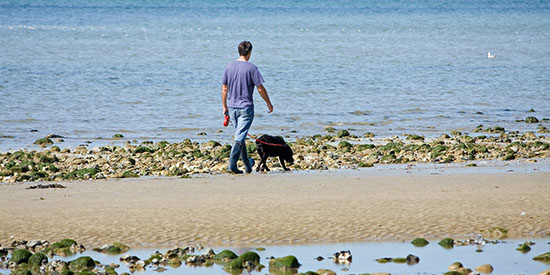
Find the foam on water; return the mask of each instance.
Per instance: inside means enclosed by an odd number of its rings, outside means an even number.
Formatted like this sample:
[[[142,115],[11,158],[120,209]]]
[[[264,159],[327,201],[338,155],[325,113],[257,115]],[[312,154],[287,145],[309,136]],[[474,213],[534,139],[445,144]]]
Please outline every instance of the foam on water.
[[[331,1],[253,1],[245,4],[239,1],[88,1],[25,1],[0,2],[0,135],[14,138],[0,138],[0,151],[28,146],[37,139],[52,133],[68,137],[66,145],[73,146],[93,138],[109,138],[118,131],[128,130],[127,139],[150,138],[154,140],[180,141],[185,138],[231,140],[232,130],[221,127],[220,81],[225,64],[236,58],[236,46],[242,39],[251,40],[254,45],[252,60],[261,70],[276,111],[269,116],[261,99],[256,95],[256,118],[251,132],[299,136],[323,133],[323,127],[329,125],[355,129],[352,133],[360,135],[368,130],[382,137],[412,133],[434,136],[453,130],[470,131],[478,125],[502,126],[509,130],[536,131],[536,125],[515,122],[529,115],[550,119],[550,46],[550,3],[546,1],[454,1],[450,3],[427,1],[351,1],[336,4]],[[200,129],[209,135],[197,137],[194,132],[165,132],[170,129]],[[498,57],[487,59],[487,51]]]

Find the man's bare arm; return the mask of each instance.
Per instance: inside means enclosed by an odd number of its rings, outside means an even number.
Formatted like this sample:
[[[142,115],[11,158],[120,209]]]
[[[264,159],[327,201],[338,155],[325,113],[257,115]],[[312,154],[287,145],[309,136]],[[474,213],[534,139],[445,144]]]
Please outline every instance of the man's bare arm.
[[[273,112],[273,106],[270,101],[269,96],[264,86],[263,85],[259,85],[258,87],[257,85],[257,89],[260,95],[266,103],[268,108],[268,113],[269,113]]]
[[[228,88],[227,84],[223,84],[222,87],[222,101],[223,113],[224,115],[228,113],[227,100],[228,92]]]

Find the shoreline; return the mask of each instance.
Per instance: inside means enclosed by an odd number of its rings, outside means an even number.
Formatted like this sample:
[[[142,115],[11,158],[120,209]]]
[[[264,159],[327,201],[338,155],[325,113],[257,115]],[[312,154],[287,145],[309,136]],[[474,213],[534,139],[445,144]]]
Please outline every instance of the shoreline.
[[[549,170],[546,159],[538,163],[514,161],[498,163],[493,166],[464,168],[458,166],[434,167],[418,165],[405,167],[386,167],[344,171],[320,171],[239,175],[215,175],[186,178],[151,178],[56,182],[67,187],[63,189],[26,189],[30,184],[0,184],[0,243],[5,246],[15,240],[47,239],[52,242],[71,237],[87,247],[99,247],[107,243],[120,242],[128,244],[132,249],[170,247],[197,244],[212,246],[244,246],[391,241],[409,241],[418,237],[434,240],[447,237],[470,238],[481,232],[485,238],[550,238],[550,222],[547,218],[550,202]]]

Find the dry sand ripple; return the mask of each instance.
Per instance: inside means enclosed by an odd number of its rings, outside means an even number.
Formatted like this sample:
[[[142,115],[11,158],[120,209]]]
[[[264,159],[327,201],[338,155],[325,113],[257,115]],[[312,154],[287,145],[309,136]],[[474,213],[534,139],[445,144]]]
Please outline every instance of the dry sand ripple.
[[[550,233],[550,172],[520,173],[468,173],[438,174],[372,173],[367,169],[353,172],[278,173],[239,176],[224,175],[187,179],[147,179],[62,182],[68,188],[27,190],[28,184],[0,185],[0,244],[7,245],[12,235],[17,239],[46,239],[54,241],[64,238],[72,238],[89,246],[98,246],[119,240],[133,247],[167,247],[197,243],[212,245],[265,245],[274,244],[387,240],[410,240],[417,237],[432,239],[447,237],[471,237],[475,233],[498,227],[508,229],[508,237],[548,237]]]

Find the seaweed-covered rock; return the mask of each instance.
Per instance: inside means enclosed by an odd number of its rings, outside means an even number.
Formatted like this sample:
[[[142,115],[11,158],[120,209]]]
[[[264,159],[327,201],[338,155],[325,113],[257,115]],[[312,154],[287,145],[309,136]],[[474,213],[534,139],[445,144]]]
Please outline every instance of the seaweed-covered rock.
[[[213,259],[213,260],[220,261],[224,261],[236,259],[238,257],[233,251],[229,250],[224,250],[214,256]]]
[[[410,135],[405,139],[409,140],[422,141],[425,139],[423,136],[417,135]]]
[[[126,171],[122,174],[122,178],[135,178],[139,177],[139,175],[131,171]]]
[[[124,136],[122,134],[118,133],[116,134],[115,135],[114,133],[113,138],[124,138]]]
[[[538,123],[539,121],[536,117],[532,116],[529,116],[525,118],[525,122],[528,123]]]
[[[115,255],[127,252],[129,249],[130,248],[126,245],[118,242],[115,242],[111,245],[105,245],[100,248],[94,248],[93,250],[97,252]]]
[[[75,170],[69,173],[64,177],[67,179],[73,179],[82,178],[85,176],[93,176],[99,172],[99,170],[94,168],[85,168],[81,169]]]
[[[12,256],[9,261],[10,262],[12,262],[18,265],[22,263],[27,263],[29,259],[32,255],[32,253],[26,249],[17,249],[12,252]]]
[[[301,265],[295,256],[289,255],[289,256],[271,259],[269,262],[269,268],[272,269],[286,269],[299,268]]]
[[[522,243],[524,244],[519,245],[519,247],[515,249],[523,253],[526,253],[530,251],[531,250],[530,246],[526,243]]]
[[[87,256],[83,256],[74,260],[69,263],[69,269],[74,272],[90,271],[94,269],[95,267],[95,263],[93,259],[91,257]]]
[[[394,263],[406,263],[407,261],[407,259],[405,258],[399,257],[397,258],[392,258],[391,262],[392,261]]]
[[[429,241],[425,240],[427,239],[421,238],[417,238],[415,239],[410,243],[414,245],[414,246],[421,247],[425,246],[429,244]]]
[[[45,254],[41,253],[35,253],[35,254],[31,256],[28,260],[28,264],[31,266],[40,266],[44,263],[46,263],[48,262],[48,258]]]
[[[249,262],[255,264],[253,265],[258,265],[260,262],[260,257],[257,253],[250,251],[244,253],[229,263],[226,267],[226,268],[231,269],[241,269],[245,267],[246,262]]]
[[[450,238],[445,238],[438,243],[438,244],[443,247],[446,248],[453,248],[454,246],[454,240]]]
[[[348,131],[344,129],[340,130],[337,133],[337,137],[342,138],[340,137],[345,137],[350,136],[350,135],[349,131]]]
[[[549,263],[550,263],[550,252],[545,252],[547,253],[544,253],[533,258],[533,260],[538,261]]]
[[[36,140],[34,143],[34,144],[42,146],[50,145],[54,143],[53,142],[50,138],[43,138]]]

